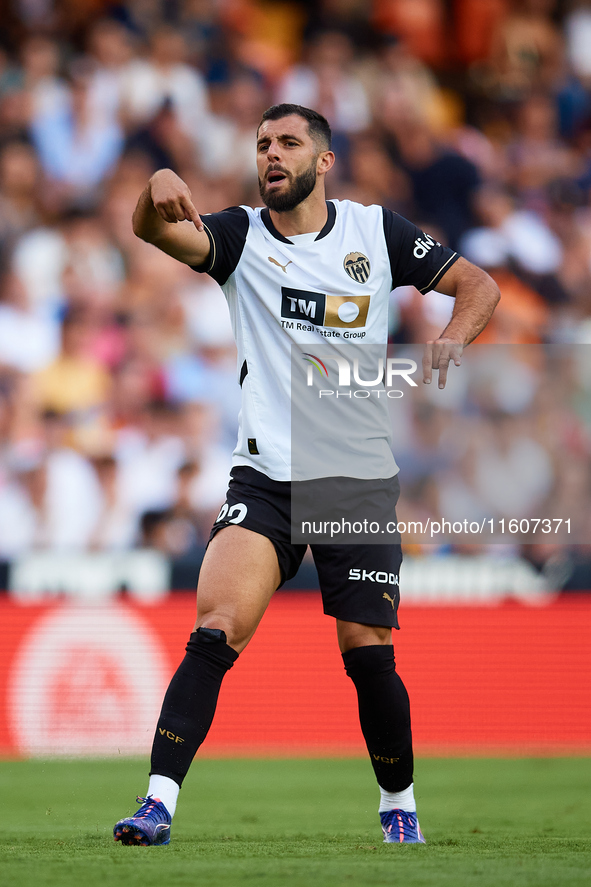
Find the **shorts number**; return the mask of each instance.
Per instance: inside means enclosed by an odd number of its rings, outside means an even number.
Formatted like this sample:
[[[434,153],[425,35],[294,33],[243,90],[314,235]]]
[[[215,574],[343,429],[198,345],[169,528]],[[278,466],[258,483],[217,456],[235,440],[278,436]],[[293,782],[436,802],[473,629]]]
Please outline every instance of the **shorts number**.
[[[238,524],[242,522],[246,516],[248,510],[246,505],[243,503],[238,503],[230,506],[226,503],[224,503],[216,519],[215,523],[223,521],[233,524]]]

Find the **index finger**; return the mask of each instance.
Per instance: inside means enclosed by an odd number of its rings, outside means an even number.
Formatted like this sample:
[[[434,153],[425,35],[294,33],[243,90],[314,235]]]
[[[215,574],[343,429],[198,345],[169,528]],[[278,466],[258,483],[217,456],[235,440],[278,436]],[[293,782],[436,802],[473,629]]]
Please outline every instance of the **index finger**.
[[[445,388],[449,366],[450,356],[442,352],[441,356],[440,356],[438,368],[439,372],[438,380],[439,388],[441,389]]]
[[[199,232],[203,232],[204,228],[202,221],[192,201],[188,198],[183,201],[182,205],[185,212],[185,216],[186,220],[191,221]]]
[[[424,384],[431,384],[432,378],[433,342],[428,342],[424,348],[422,361],[423,379]]]

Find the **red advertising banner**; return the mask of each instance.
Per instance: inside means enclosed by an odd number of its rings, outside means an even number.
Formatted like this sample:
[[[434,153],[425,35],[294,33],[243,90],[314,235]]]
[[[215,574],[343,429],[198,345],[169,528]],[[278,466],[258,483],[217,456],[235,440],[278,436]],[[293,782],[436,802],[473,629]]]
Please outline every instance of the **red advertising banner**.
[[[410,692],[416,749],[420,753],[590,753],[591,745],[591,600],[575,597],[536,607],[513,604],[497,606],[408,606],[401,609],[402,630],[393,634],[399,670]],[[164,689],[182,654],[194,621],[194,595],[183,593],[150,608],[121,601],[93,607],[68,604],[23,607],[6,600],[0,601],[3,642],[0,652],[0,755],[9,756],[143,754],[149,749]],[[334,620],[323,615],[319,594],[286,592],[275,595],[256,635],[224,681],[214,724],[200,755],[284,755],[363,754],[364,745],[357,721],[355,690],[345,674],[336,641]]]

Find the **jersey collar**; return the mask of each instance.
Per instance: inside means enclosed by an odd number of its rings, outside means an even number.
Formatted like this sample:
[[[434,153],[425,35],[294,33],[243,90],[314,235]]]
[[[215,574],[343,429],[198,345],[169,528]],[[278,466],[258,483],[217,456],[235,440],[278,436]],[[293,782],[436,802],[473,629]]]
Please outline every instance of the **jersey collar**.
[[[293,245],[293,242],[282,235],[275,227],[272,221],[268,207],[264,207],[261,211],[261,218],[266,228],[275,239],[287,244]],[[336,219],[336,207],[332,201],[326,201],[326,204],[328,216],[325,224],[315,239],[315,242],[325,237],[333,229]]]

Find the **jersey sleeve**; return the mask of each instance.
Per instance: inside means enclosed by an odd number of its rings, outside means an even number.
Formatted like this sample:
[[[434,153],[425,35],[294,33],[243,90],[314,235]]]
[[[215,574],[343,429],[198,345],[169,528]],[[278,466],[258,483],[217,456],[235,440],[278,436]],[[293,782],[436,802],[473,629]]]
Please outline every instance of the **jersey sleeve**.
[[[459,254],[437,242],[431,237],[423,232],[413,224],[389,209],[383,208],[383,227],[392,275],[392,288],[405,285],[413,285],[423,294],[435,288],[440,279],[459,257]]]
[[[206,261],[200,265],[190,267],[197,272],[209,274],[216,282],[222,285],[226,282],[237,266],[243,251],[249,227],[249,218],[247,212],[241,207],[236,206],[228,208],[220,212],[202,216],[202,221],[210,243],[210,253]]]

